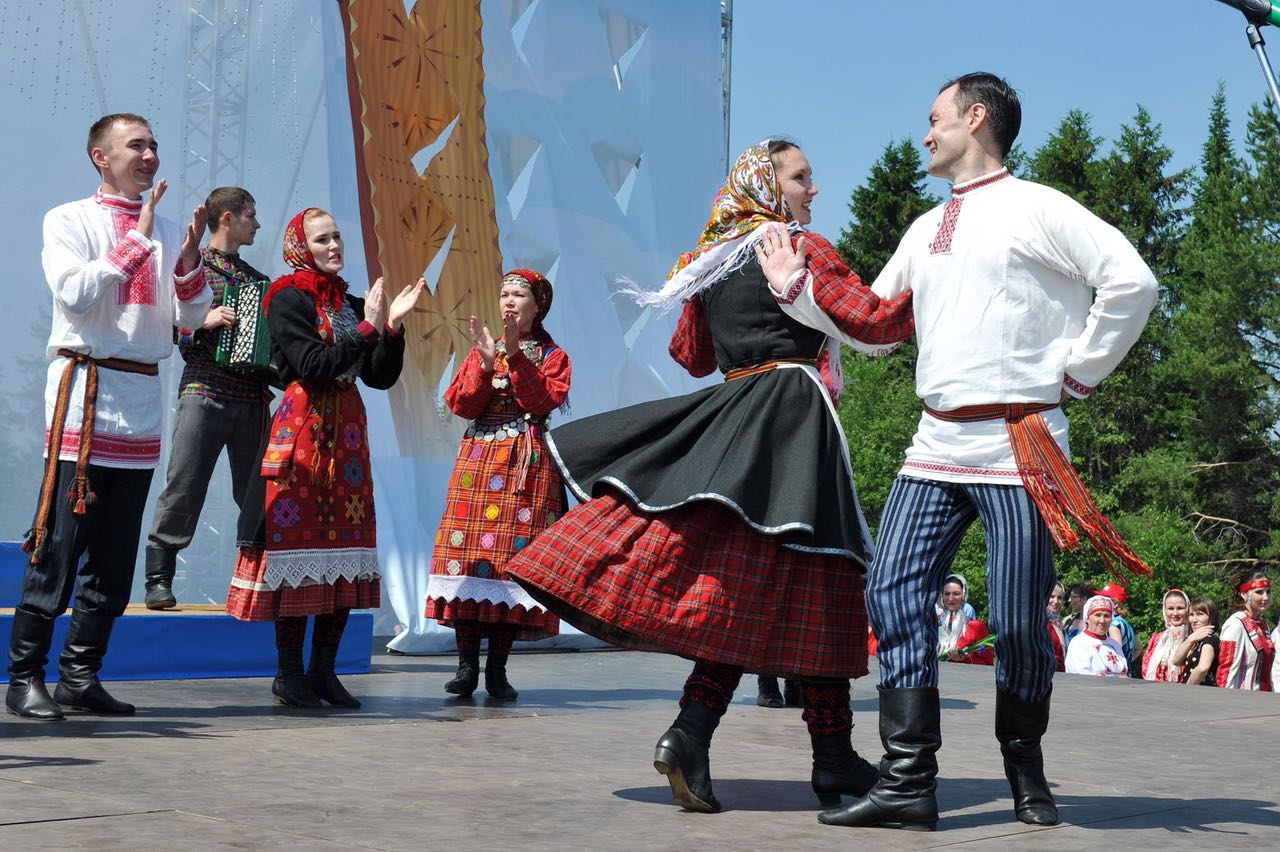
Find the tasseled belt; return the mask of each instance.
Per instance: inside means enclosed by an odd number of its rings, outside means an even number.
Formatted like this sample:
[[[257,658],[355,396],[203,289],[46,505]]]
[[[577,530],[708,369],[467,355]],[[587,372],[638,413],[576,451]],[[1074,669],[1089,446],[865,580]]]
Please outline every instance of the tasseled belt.
[[[53,493],[73,378],[76,367],[82,364],[87,368],[80,441],[71,496],[75,498],[73,513],[84,515],[88,504],[96,498],[88,489],[88,468],[93,440],[99,368],[152,376],[158,375],[158,365],[115,358],[93,358],[87,354],[60,347],[56,354],[68,359],[58,387],[52,420],[45,468],[34,525],[28,532],[21,549],[31,554],[30,564],[38,564],[45,556],[48,517],[52,507]]]
[[[982,420],[1003,419],[1010,439],[1019,475],[1060,549],[1073,550],[1079,545],[1079,537],[1066,518],[1073,518],[1121,584],[1128,579],[1118,565],[1135,575],[1152,576],[1152,569],[1136,555],[1100,511],[1088,493],[1076,470],[1054,439],[1041,412],[1058,407],[1057,403],[1016,403],[969,406],[947,411],[939,411],[926,406],[926,412],[936,419],[952,422],[973,422]]]

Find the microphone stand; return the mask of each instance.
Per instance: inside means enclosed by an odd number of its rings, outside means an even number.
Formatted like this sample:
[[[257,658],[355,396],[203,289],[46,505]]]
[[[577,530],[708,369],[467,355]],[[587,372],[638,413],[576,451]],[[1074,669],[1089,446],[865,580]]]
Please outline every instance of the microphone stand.
[[[1250,22],[1246,30],[1246,34],[1250,47],[1256,54],[1270,91],[1272,108],[1274,112],[1280,109],[1280,87],[1277,83],[1277,79],[1265,50],[1265,41],[1257,25]]]

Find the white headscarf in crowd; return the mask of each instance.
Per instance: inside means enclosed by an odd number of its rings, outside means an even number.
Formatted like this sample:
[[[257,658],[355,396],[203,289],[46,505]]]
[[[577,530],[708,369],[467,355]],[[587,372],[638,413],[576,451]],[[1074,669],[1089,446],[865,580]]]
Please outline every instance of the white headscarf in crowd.
[[[1161,634],[1142,673],[1145,679],[1156,679],[1155,673],[1162,664],[1167,667],[1167,679],[1171,682],[1178,682],[1182,666],[1173,666],[1170,661],[1173,651],[1189,636],[1189,625],[1186,616],[1181,626],[1171,626],[1166,614],[1164,621],[1165,629]],[[1189,615],[1189,599],[1185,593],[1179,589],[1171,589],[1162,597],[1162,615],[1164,611],[1164,605],[1171,595],[1181,597]]]
[[[942,587],[955,583],[961,586],[963,598],[961,607],[956,611],[951,611],[942,606],[941,599],[934,605],[938,623],[938,655],[948,654],[958,649],[959,640],[967,628],[969,618],[965,612],[963,604],[968,601],[968,587],[966,579],[957,574],[947,575]]]

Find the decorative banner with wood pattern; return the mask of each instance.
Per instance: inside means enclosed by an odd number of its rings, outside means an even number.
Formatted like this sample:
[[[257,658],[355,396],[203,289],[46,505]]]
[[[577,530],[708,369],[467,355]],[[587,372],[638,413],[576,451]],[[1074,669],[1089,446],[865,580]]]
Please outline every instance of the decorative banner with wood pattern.
[[[497,329],[497,291],[502,269],[485,133],[480,0],[418,1],[407,14],[403,0],[349,0],[342,4],[348,49],[348,81],[353,119],[363,235],[370,281],[382,274],[389,297],[431,268],[440,272],[420,311],[406,321],[407,349],[404,373],[390,396],[400,453],[421,458],[447,459],[455,453],[459,427],[437,401],[438,392],[449,379],[451,358],[457,368],[471,346],[468,317],[475,314]]]

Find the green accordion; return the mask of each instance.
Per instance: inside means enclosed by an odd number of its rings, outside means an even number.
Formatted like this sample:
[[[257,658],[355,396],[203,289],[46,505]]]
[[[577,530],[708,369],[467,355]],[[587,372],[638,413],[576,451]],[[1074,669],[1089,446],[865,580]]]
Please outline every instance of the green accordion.
[[[219,332],[215,348],[215,362],[231,370],[260,374],[265,378],[272,378],[276,372],[270,361],[271,339],[262,305],[270,282],[263,280],[259,282],[243,284],[227,284],[224,290],[222,304],[236,312],[236,321]]]

